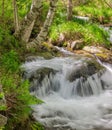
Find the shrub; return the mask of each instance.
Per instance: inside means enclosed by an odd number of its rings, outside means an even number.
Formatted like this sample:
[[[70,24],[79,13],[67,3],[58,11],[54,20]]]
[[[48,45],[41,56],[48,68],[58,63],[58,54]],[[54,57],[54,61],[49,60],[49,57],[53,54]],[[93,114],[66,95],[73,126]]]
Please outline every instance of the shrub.
[[[11,31],[9,31],[9,30],[4,28],[0,26],[0,43],[1,51],[4,51],[1,49],[7,50],[17,48],[19,48],[19,46],[18,42],[12,34],[11,36]]]
[[[42,101],[31,95],[29,91],[29,87],[30,85],[28,80],[26,80],[22,82],[21,83],[20,77],[17,77],[16,74],[13,78],[11,73],[6,75],[2,76],[1,81],[5,93],[5,97],[7,102],[7,106],[6,110],[5,110],[7,114],[6,115],[8,119],[8,121],[5,128],[3,129],[10,129],[14,128],[16,129],[18,127],[22,129],[22,127],[26,126],[27,125],[23,123],[26,123],[29,119],[29,117],[32,111],[30,106],[33,104],[34,106],[34,104],[38,104],[43,103]],[[29,124],[28,128],[32,127],[33,123],[37,123],[35,122],[34,121]],[[17,79],[14,78],[16,77]]]
[[[19,69],[19,65],[20,65],[17,52],[13,50],[10,51],[4,54],[1,58],[2,66],[4,66],[7,70],[8,71],[12,71],[13,72],[18,70]]]

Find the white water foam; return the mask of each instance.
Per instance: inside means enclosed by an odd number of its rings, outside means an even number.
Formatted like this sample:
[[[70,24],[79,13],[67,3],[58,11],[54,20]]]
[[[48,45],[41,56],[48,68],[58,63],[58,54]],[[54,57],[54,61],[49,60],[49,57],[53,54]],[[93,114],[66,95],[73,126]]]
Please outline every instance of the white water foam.
[[[37,59],[37,61],[30,62],[23,65],[24,69],[25,67],[28,72],[34,71],[37,69],[45,67],[51,68],[60,71],[53,78],[52,74],[48,79],[48,77],[44,79],[43,83],[41,85],[39,90],[34,92],[36,96],[41,98],[45,103],[44,103],[40,105],[36,105],[32,106],[32,107],[34,111],[33,116],[40,122],[47,127],[49,127],[53,129],[58,128],[57,130],[69,130],[93,130],[96,128],[100,128],[100,130],[106,129],[107,130],[112,130],[112,89],[111,91],[112,85],[112,75],[110,71],[112,69],[110,66],[106,65],[105,66],[109,67],[108,71],[102,75],[101,79],[108,85],[104,87],[109,89],[102,91],[102,87],[100,82],[99,79],[96,74],[92,77],[89,77],[85,86],[83,84],[84,88],[88,83],[91,85],[92,90],[94,94],[93,96],[84,97],[80,97],[76,95],[75,91],[73,92],[74,89],[72,88],[74,83],[66,80],[66,75],[73,69],[73,65],[80,65],[78,64],[84,62],[84,60],[82,59],[68,57],[66,58],[56,58],[48,60],[41,59],[41,60]],[[52,82],[56,84],[58,82],[60,83],[59,87],[57,91],[53,91],[50,87],[49,89],[49,93],[46,93],[46,88],[50,86],[50,82],[52,79]],[[75,86],[77,84],[79,79],[73,82],[75,82]],[[81,85],[82,90],[81,91],[84,89]],[[55,86],[58,87],[58,84]]]
[[[65,99],[61,97],[57,94],[53,94],[48,96],[48,97],[43,98],[45,104],[34,106],[33,105],[34,112],[35,110],[34,114],[33,114],[36,119],[46,126],[49,127],[51,126],[52,128],[59,127],[63,127],[67,126],[71,128],[72,129],[83,130],[92,129],[96,127],[105,128],[110,128],[111,130],[112,123],[111,125],[112,119],[112,114],[108,114],[108,110],[112,110],[112,91],[107,91],[98,96],[94,96],[83,98],[77,98]]]

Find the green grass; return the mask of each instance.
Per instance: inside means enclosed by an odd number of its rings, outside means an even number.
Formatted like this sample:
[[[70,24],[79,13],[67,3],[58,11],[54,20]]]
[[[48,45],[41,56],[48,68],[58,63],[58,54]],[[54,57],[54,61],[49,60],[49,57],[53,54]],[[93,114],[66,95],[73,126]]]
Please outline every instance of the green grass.
[[[108,37],[108,33],[98,26],[98,25],[90,23],[84,22],[80,20],[78,22],[78,20],[74,22],[73,21],[69,22],[67,22],[60,24],[57,26],[53,25],[55,26],[52,26],[50,33],[50,38],[52,41],[53,42],[58,42],[59,37],[60,33],[66,34],[65,35],[67,40],[78,40],[82,39],[86,45],[88,44],[93,45],[97,45],[95,44],[100,45],[100,44],[103,45],[108,45],[110,44],[108,40],[107,39]]]
[[[74,15],[84,16],[88,16],[92,21],[96,22],[105,23],[112,22],[112,9],[108,8],[110,7],[105,7],[103,6],[99,7],[95,5],[87,5],[85,6],[86,5],[82,6],[74,7],[73,12]]]

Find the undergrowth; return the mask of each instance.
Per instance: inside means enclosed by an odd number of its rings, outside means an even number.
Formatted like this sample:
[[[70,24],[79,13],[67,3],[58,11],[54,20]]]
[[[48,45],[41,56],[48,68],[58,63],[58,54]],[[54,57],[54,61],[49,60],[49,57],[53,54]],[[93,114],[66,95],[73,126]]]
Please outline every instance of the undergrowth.
[[[25,129],[30,130],[43,130],[43,127],[31,117],[32,112],[31,105],[34,104],[38,104],[43,103],[41,100],[31,95],[29,90],[30,84],[28,80],[22,80],[22,76],[20,68],[21,62],[21,58],[23,54],[24,50],[24,46],[16,40],[9,30],[6,30],[1,27],[0,26],[1,31],[0,32],[0,73],[0,85],[1,83],[3,88],[4,94],[0,92],[0,98],[1,98],[5,97],[6,101],[6,105],[0,107],[0,114],[2,114],[7,117],[8,120],[6,125],[5,125],[3,129],[6,130],[21,130]]]
[[[109,36],[108,32],[107,32],[102,28],[95,24],[90,23],[86,22],[85,22],[82,20],[73,20],[75,21],[71,21],[69,22],[65,21],[64,23],[58,25],[54,25],[51,27],[50,34],[50,38],[53,43],[58,42],[59,38],[59,37],[61,33],[65,35],[66,39],[68,37],[67,41],[68,40],[73,40],[71,41],[79,40],[80,40],[80,39],[84,41],[85,45],[102,45],[109,46],[110,42],[109,44],[108,38]]]
[[[98,22],[102,24],[109,23],[111,23],[112,21],[112,9],[106,6],[99,2],[99,3],[97,2],[99,1],[95,2],[94,1],[92,2],[91,0],[91,3],[85,5],[79,6],[73,8],[73,14],[75,15],[82,16],[86,16],[90,18],[90,20],[92,20],[94,22]],[[95,3],[97,3],[99,4],[97,4]]]

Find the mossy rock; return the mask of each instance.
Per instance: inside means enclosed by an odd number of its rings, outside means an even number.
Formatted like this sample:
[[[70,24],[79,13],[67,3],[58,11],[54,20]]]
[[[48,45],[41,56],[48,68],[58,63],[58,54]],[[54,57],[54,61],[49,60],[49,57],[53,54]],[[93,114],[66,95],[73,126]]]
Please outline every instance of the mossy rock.
[[[39,57],[37,56],[44,57],[46,59],[50,59],[54,57],[55,56],[60,56],[61,54],[58,49],[57,49],[49,43],[46,42],[42,43],[43,44],[37,46],[36,44],[33,48],[33,46],[28,48],[26,55],[25,54],[26,59],[30,59],[30,61],[33,59],[35,60],[34,56],[35,57]],[[28,57],[33,57],[32,59]]]
[[[69,75],[67,76],[69,77],[67,77],[70,82],[72,82],[79,78],[84,77],[86,79],[90,76],[94,75],[96,73],[103,72],[105,70],[104,67],[101,66],[96,60],[92,59],[90,60],[88,60],[81,64],[76,66],[74,66],[74,70],[71,71],[73,72]]]
[[[104,53],[97,53],[96,56],[99,57],[104,58],[102,59],[107,59],[108,57],[108,55]]]
[[[50,76],[51,75],[55,75],[57,71],[50,68],[41,68],[39,69],[34,72],[33,72],[29,75],[26,74],[28,73],[24,73],[24,78],[29,80],[31,85],[30,90],[31,91],[35,91],[33,90],[38,89],[38,86],[41,85],[42,81],[44,80],[47,75],[48,79]]]

